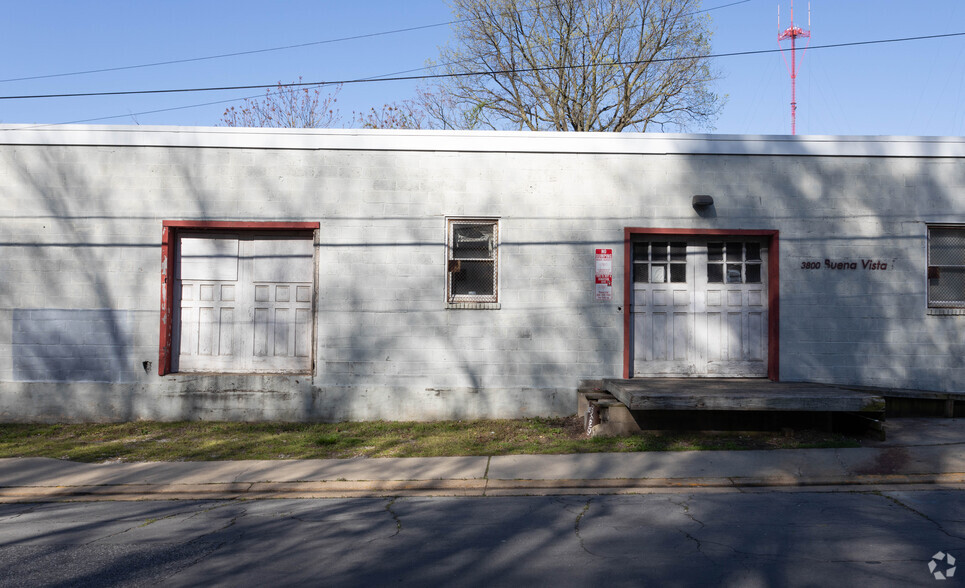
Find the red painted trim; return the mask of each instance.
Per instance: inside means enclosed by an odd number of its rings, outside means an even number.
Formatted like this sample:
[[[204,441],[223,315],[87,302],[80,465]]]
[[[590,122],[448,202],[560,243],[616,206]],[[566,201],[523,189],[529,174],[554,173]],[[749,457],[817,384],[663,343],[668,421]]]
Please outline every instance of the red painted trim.
[[[254,230],[276,230],[280,229],[289,230],[314,230],[320,228],[320,223],[316,222],[280,222],[270,221],[262,222],[240,221],[202,221],[185,220],[181,221],[163,221],[163,226],[172,228],[211,229]]]
[[[624,333],[623,378],[630,378],[631,359],[630,354],[632,322],[631,306],[632,302],[632,277],[631,270],[632,260],[631,239],[633,235],[736,236],[757,236],[768,237],[768,357],[767,376],[770,380],[779,381],[779,322],[780,300],[779,261],[779,230],[680,229],[670,228],[646,228],[624,227]]]
[[[632,316],[630,311],[632,300],[632,283],[631,278],[632,262],[631,235],[629,227],[624,229],[624,292],[623,325],[624,334],[623,341],[623,379],[630,379],[630,366],[631,348],[632,342],[630,333],[632,329]]]
[[[162,226],[162,264],[161,287],[161,308],[160,321],[158,374],[162,376],[171,372],[171,355],[173,311],[174,261],[175,257],[173,247],[175,241],[172,237],[173,231],[166,226]]]
[[[197,231],[213,230],[278,231],[312,231],[320,228],[320,222],[278,222],[226,221],[166,220],[162,223],[162,252],[161,299],[158,373],[162,376],[172,372],[172,353],[174,306],[175,302],[174,289],[176,274],[176,246],[179,232],[184,230]]]
[[[768,378],[773,381],[779,381],[780,340],[779,329],[780,304],[779,253],[779,235],[776,231],[770,238],[768,254],[768,313],[769,318],[768,325]]]
[[[738,230],[716,229],[689,229],[655,228],[637,228],[629,227],[624,229],[626,234],[677,235],[689,235],[696,236],[715,235],[738,236],[773,236],[778,234],[778,230]]]

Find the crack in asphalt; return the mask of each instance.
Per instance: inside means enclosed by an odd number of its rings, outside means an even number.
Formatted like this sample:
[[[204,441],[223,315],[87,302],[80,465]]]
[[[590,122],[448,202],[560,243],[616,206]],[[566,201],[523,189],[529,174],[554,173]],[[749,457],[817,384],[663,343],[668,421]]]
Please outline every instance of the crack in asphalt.
[[[38,506],[31,506],[15,514],[11,515],[7,515],[1,518],[9,521],[16,520],[24,515],[33,513],[37,510]]]
[[[695,517],[690,511],[690,507],[688,503],[691,498],[686,498],[688,499],[677,502],[671,498],[670,502],[681,508],[682,508],[684,516],[685,516],[694,522],[700,525],[700,528],[704,528],[707,526],[703,522]]]
[[[706,528],[706,524],[691,513],[689,502],[694,496],[691,496],[684,500],[676,501],[671,498],[667,499],[673,504],[682,510],[682,514],[693,522],[699,525],[698,531]],[[675,529],[687,539],[694,542],[698,553],[709,562],[715,566],[719,563],[703,551],[704,543],[695,535],[683,529]],[[707,542],[707,543],[733,550],[730,546],[718,544],[714,542]]]
[[[184,515],[186,511],[179,511],[161,517],[148,519],[144,522],[140,524],[132,525],[120,531],[99,537],[81,545],[85,546],[89,546],[124,534],[136,529],[143,528],[160,521]],[[225,503],[201,510],[195,512],[188,516],[185,520],[189,520],[197,515],[214,510],[229,503]]]
[[[924,513],[905,503],[893,495],[881,493],[873,492],[871,493],[882,497],[901,507],[902,507],[926,520],[936,526],[937,529],[950,538],[960,540],[965,540],[965,536],[961,536],[953,534],[947,531],[942,524]]]
[[[396,530],[394,534],[390,536],[390,538],[396,536],[400,534],[403,528],[401,520],[397,513],[392,508],[398,499],[398,497],[394,497],[386,504],[385,509],[392,517],[395,522],[396,526]]]
[[[910,445],[906,445],[903,447],[941,447],[948,446],[965,445],[965,442],[948,442],[946,443],[933,443]]]
[[[702,544],[700,540],[696,537],[688,532],[682,529],[675,529],[680,533],[689,540],[694,542],[697,548],[697,552],[706,557],[702,550]]]
[[[206,537],[223,531],[235,525],[239,519],[247,515],[247,510],[245,509],[241,513],[231,518],[226,525],[203,535],[197,537],[183,544],[185,547],[193,545],[199,545],[207,543],[208,548],[197,556],[196,558],[154,582],[155,585],[162,585],[179,574],[197,565],[207,559],[213,554],[225,546],[242,540],[246,533],[243,531],[233,538],[226,538],[220,542],[216,543],[212,543],[204,541]],[[201,512],[207,512],[217,507],[205,510]]]
[[[589,498],[586,502],[583,507],[577,515],[574,525],[574,532],[578,540],[580,548],[587,553],[595,557],[601,557],[605,558],[606,556],[592,552],[586,547],[584,539],[581,534],[580,524],[583,518],[589,510],[592,502],[594,498]]]
[[[237,500],[229,500],[215,505],[208,508],[198,510],[186,518],[186,520],[189,520],[200,515],[204,514],[237,502]]]
[[[853,473],[849,468],[844,461],[839,449],[835,449],[833,453],[835,459],[844,472],[849,475]]]

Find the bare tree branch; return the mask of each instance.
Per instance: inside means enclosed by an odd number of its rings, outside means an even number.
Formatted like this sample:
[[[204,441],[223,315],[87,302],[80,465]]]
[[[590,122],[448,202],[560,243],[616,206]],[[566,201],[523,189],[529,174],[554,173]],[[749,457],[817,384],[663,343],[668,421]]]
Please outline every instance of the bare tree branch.
[[[480,126],[537,130],[611,131],[660,129],[710,128],[722,105],[711,89],[718,76],[709,63],[710,45],[709,16],[698,14],[701,0],[536,0],[450,0],[457,23],[451,43],[441,49],[441,60],[451,77],[429,93],[448,102],[447,124],[441,124],[432,112],[425,111],[429,126],[445,129],[467,119]]]
[[[341,87],[336,87],[334,91],[324,95],[319,88],[312,89],[304,87],[286,86],[280,81],[276,89],[267,89],[265,96],[259,99],[246,99],[238,109],[233,106],[226,109],[222,116],[221,124],[230,127],[320,128],[335,127],[342,117],[335,105]]]

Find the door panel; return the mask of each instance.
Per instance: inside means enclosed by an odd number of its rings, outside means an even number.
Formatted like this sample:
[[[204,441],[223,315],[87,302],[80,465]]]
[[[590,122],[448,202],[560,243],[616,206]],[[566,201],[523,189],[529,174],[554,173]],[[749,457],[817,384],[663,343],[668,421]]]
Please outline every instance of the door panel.
[[[179,274],[175,290],[181,301],[175,324],[178,334],[177,370],[201,372],[307,372],[311,370],[312,304],[312,287],[314,278],[313,245],[310,239],[275,238],[243,235],[209,237],[183,236],[179,241]]]
[[[758,240],[720,237],[714,238],[690,238],[685,242],[654,238],[633,243],[633,307],[632,376],[719,376],[764,377],[767,371],[766,245]]]

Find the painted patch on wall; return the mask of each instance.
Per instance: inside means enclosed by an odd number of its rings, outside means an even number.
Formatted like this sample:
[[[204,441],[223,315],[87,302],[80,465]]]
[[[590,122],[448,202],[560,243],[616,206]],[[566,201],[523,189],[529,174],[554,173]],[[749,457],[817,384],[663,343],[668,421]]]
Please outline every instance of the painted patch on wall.
[[[59,382],[82,381],[105,382],[126,382],[134,380],[134,362],[131,356],[133,341],[133,319],[131,311],[121,311],[105,309],[75,310],[61,309],[16,309],[13,313],[12,355],[14,381],[44,381]]]

